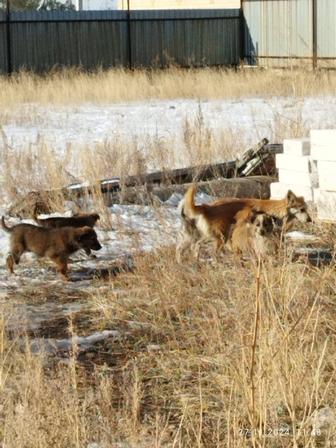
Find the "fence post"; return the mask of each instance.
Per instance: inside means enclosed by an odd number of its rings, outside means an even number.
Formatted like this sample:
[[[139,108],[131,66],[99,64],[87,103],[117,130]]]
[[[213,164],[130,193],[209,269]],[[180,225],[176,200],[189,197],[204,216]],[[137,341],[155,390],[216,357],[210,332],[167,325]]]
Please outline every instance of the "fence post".
[[[312,28],[312,37],[313,57],[313,69],[315,70],[317,67],[317,0],[312,0],[312,21],[313,19]]]
[[[132,69],[133,67],[132,54],[131,29],[131,19],[130,4],[130,0],[127,0],[127,29],[128,49],[128,61],[129,69]]]
[[[11,46],[11,42],[10,21],[10,0],[6,0],[6,34],[7,54],[7,74],[10,76],[12,73],[12,67]]]
[[[240,28],[239,32],[240,46],[240,55],[241,63],[244,64],[245,56],[245,26],[244,7],[244,0],[241,0],[240,10],[239,27]]]

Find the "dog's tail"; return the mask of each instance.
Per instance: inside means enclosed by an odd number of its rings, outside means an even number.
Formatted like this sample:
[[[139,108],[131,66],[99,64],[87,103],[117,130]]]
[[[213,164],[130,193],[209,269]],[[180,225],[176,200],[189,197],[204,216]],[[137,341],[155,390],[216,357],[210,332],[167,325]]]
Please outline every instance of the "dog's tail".
[[[1,221],[1,225],[3,229],[4,230],[9,233],[12,232],[13,229],[9,227],[6,225],[4,216],[2,216]]]
[[[193,219],[199,214],[197,207],[195,204],[194,199],[196,191],[196,187],[197,188],[195,184],[191,185],[185,194],[185,195],[179,206],[179,208],[182,218],[186,218]]]

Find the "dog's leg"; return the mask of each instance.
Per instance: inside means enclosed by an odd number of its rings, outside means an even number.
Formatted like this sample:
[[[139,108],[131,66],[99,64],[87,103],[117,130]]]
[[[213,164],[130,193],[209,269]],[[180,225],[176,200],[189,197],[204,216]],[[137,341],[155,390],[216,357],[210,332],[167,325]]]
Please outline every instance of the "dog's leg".
[[[67,271],[67,258],[63,257],[56,257],[51,259],[56,263],[58,270],[62,276],[64,280],[69,280],[68,274]]]
[[[198,260],[199,258],[200,245],[204,242],[204,239],[201,239],[197,241],[196,242],[193,246],[193,254],[195,259]]]
[[[84,250],[87,256],[93,259],[96,259],[97,257],[96,255],[92,254],[91,249],[87,248],[82,249]]]
[[[16,247],[14,252],[13,250],[7,257],[6,261],[6,265],[10,273],[13,274],[14,272],[14,263],[18,265],[20,261],[20,258],[22,254],[24,251],[23,247]]]
[[[7,268],[12,275],[14,272],[14,258],[12,254],[10,254],[7,256],[6,263]]]
[[[67,268],[67,261],[64,261],[60,266],[60,272],[64,280],[68,281],[69,279]]]
[[[243,253],[241,249],[237,247],[235,247],[235,249],[233,251],[233,260],[236,267],[236,268],[240,268],[244,267],[245,263],[244,262]]]
[[[224,237],[221,233],[220,235],[216,236],[216,238],[214,242],[215,250],[216,254],[220,254],[219,253],[224,247],[226,242]]]
[[[192,243],[192,239],[189,236],[185,235],[182,241],[177,245],[176,250],[176,259],[178,263],[181,263],[181,258],[186,250],[191,247]]]
[[[193,251],[195,259],[198,261],[199,257],[199,253],[201,244],[205,243],[205,242],[209,241],[210,238],[208,236],[204,236],[196,241],[193,248]]]
[[[220,256],[224,248],[225,242],[224,238],[222,234],[215,234],[212,239],[214,254],[214,260],[218,263],[220,260]]]

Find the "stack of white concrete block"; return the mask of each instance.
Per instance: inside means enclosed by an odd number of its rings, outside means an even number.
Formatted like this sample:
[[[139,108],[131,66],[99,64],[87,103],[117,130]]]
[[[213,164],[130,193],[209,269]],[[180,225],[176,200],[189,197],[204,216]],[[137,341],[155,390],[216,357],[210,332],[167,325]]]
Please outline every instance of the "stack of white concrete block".
[[[317,162],[319,187],[314,189],[314,201],[316,205],[318,217],[323,220],[328,220],[332,221],[336,220],[336,129],[332,130],[312,130],[310,135],[311,139],[311,156],[313,160]]]
[[[306,201],[314,201],[317,209],[317,217],[323,220],[336,221],[336,129],[332,130],[312,130],[310,134],[310,139],[290,139],[284,140],[284,153],[276,155],[276,165],[279,175],[279,182],[271,183],[271,198],[284,198],[288,190],[292,190],[296,194],[304,197]]]
[[[271,183],[271,198],[284,198],[288,190],[292,190],[297,196],[304,196],[306,201],[313,201],[313,196],[314,190],[318,185],[318,178],[316,166],[316,162],[311,158],[311,147],[309,139],[285,139],[283,146],[284,149],[283,154],[276,154],[276,167],[278,168],[279,182]]]

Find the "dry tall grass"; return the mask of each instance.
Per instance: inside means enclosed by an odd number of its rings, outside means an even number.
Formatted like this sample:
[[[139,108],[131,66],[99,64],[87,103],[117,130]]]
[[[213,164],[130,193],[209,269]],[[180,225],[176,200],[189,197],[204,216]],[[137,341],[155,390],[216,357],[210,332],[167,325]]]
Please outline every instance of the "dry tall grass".
[[[18,103],[69,104],[76,104],[88,102],[103,103],[143,100],[154,98],[159,99],[186,98],[195,99],[234,98],[262,96],[290,96],[299,97],[326,94],[334,94],[336,87],[336,75],[334,71],[287,70],[237,69],[192,69],[186,70],[175,68],[164,70],[143,70],[129,71],[122,69],[116,69],[90,74],[76,70],[51,73],[45,76],[40,76],[24,72],[14,76],[9,79],[5,77],[0,78],[0,105],[3,109]]]
[[[216,163],[236,159],[248,146],[248,136],[223,124],[222,128],[219,132],[209,128],[204,119],[201,104],[194,118],[184,118],[181,134],[166,137],[150,136],[128,139],[121,135],[114,135],[112,139],[86,145],[68,145],[64,152],[55,150],[52,145],[39,138],[35,143],[16,148],[12,147],[0,125],[0,166],[1,170],[0,183],[0,201],[13,201],[33,190],[41,190],[58,189],[70,184],[84,182],[94,185],[100,180],[116,176],[122,178],[129,175],[141,175],[147,172],[158,170],[163,171],[182,167]],[[300,108],[298,108],[296,117],[290,119],[277,113],[269,123],[269,133],[272,142],[280,142],[285,138],[308,136],[309,131],[302,117]],[[265,136],[259,132],[256,125],[256,142]]]
[[[100,347],[94,358],[79,356],[75,346],[69,363],[57,363],[44,357],[29,354],[29,350],[21,352],[2,334],[0,350],[1,394],[1,439],[5,448],[68,447],[257,447],[297,447],[335,446],[335,426],[312,430],[315,412],[321,408],[335,409],[335,354],[335,307],[333,303],[336,285],[334,268],[313,269],[306,265],[288,263],[268,264],[258,267],[249,266],[234,269],[228,258],[217,266],[207,263],[197,264],[189,260],[183,268],[176,265],[170,248],[155,254],[137,257],[135,273],[121,275],[103,292],[92,297],[92,302],[100,307],[102,317],[94,324],[101,328],[119,329],[123,337]]]
[[[181,138],[174,136],[164,138],[156,137],[141,137],[128,140],[123,136],[115,135],[113,139],[92,145],[78,146],[68,145],[64,153],[55,151],[52,146],[39,139],[34,143],[18,149],[12,147],[0,125],[0,152],[1,158],[0,165],[2,173],[0,180],[0,201],[12,201],[34,190],[43,190],[58,189],[72,183],[84,182],[94,185],[100,180],[116,176],[122,179],[129,175],[142,175],[151,171],[159,170],[164,171],[174,168],[214,163],[234,159],[237,155],[237,148],[246,148],[245,138],[233,130],[223,128],[222,132],[217,135],[205,124],[200,106],[197,115],[192,119],[185,119]]]

